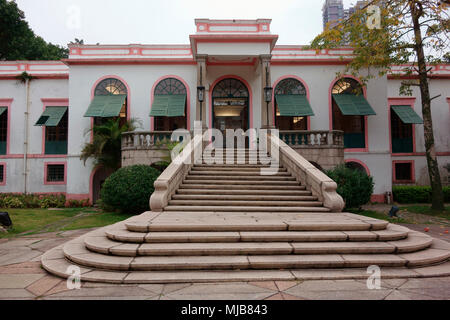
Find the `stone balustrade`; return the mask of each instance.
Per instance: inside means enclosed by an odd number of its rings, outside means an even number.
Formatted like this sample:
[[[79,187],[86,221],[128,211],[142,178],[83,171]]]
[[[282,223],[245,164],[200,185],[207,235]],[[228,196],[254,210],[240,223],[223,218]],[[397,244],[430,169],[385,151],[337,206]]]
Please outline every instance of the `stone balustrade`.
[[[344,131],[334,130],[280,130],[279,135],[280,139],[284,141],[288,146],[296,148],[344,148]]]

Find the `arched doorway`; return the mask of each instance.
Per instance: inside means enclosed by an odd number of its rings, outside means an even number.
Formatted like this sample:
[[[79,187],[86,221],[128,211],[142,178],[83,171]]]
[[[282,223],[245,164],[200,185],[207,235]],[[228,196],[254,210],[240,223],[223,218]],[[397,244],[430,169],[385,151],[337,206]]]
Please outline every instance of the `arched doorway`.
[[[234,129],[232,130],[242,129],[245,133],[249,128],[249,91],[246,85],[240,80],[233,78],[225,78],[217,83],[214,87],[212,93],[212,127],[222,131],[225,139],[225,133],[227,129]]]

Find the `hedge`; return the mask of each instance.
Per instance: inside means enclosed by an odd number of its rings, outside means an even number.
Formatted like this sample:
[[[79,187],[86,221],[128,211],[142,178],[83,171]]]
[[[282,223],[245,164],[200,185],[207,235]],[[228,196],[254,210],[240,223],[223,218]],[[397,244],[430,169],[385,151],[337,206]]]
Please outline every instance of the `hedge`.
[[[115,172],[105,180],[101,190],[101,202],[107,207],[127,213],[138,214],[149,210],[149,199],[154,190],[154,182],[160,174],[160,171],[147,165],[134,165],[121,168]]]
[[[410,203],[431,203],[431,186],[393,186],[392,189],[394,201],[405,204]],[[443,187],[444,197],[444,202],[450,202],[450,186],[445,186],[447,187]]]
[[[326,171],[326,174],[337,183],[337,193],[341,195],[344,199],[346,208],[357,208],[369,202],[372,194],[374,185],[373,178],[362,171],[348,168],[344,165],[340,165],[331,170]]]

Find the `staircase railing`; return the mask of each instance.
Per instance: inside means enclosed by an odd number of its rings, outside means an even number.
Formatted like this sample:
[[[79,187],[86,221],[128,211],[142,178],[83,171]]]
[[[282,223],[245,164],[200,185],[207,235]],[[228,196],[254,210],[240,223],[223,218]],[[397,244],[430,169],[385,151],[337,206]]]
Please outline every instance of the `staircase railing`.
[[[154,183],[154,191],[150,198],[150,207],[152,211],[162,211],[163,209],[168,203],[171,197],[185,178],[196,161],[201,158],[203,150],[202,134],[196,134],[193,139],[189,141],[183,149],[178,155],[157,179]]]
[[[345,205],[343,198],[336,192],[337,185],[334,181],[313,165],[288,145],[275,134],[268,134],[268,150],[272,157],[278,158],[279,163],[285,167],[296,179],[307,187],[311,191],[313,195],[318,197],[319,200],[323,202],[324,206],[334,212],[341,212]],[[273,148],[277,148],[278,152],[272,153]]]

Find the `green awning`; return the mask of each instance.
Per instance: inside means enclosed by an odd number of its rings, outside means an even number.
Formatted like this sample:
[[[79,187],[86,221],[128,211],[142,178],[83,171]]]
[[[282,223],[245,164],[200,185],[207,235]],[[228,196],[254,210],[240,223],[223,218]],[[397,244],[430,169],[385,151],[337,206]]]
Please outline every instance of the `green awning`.
[[[408,124],[423,124],[423,120],[420,117],[414,110],[411,106],[405,105],[407,106],[392,106],[392,110],[397,114],[403,123]]]
[[[126,95],[103,95],[101,96],[95,96],[89,105],[88,109],[84,115],[84,117],[114,117],[119,116],[121,109],[125,102]]]
[[[170,117],[183,116],[185,115],[186,95],[182,94],[183,95],[155,95],[154,98],[150,113],[150,116],[154,117],[155,116],[165,116]]]
[[[375,111],[372,108],[368,102],[363,95],[341,94],[332,94],[333,98],[341,111],[343,115],[376,115]]]
[[[8,109],[6,107],[0,107],[0,116]]]
[[[275,96],[279,112],[281,116],[313,116],[314,114],[308,100],[307,99],[306,95],[293,94],[289,95],[277,95]]]
[[[59,123],[69,107],[48,106],[37,121],[35,125],[36,126],[48,126],[53,127],[58,126]]]

